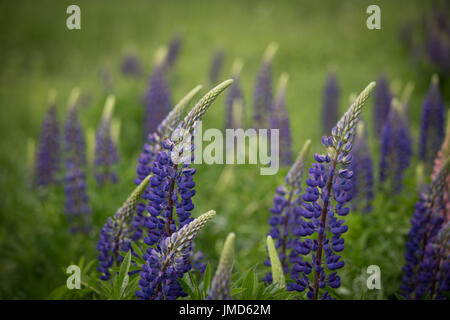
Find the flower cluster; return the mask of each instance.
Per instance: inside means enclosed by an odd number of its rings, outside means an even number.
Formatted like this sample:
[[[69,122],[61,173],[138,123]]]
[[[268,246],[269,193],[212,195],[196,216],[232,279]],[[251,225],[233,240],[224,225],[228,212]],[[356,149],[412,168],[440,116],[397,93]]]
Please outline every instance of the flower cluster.
[[[54,103],[52,101],[45,117],[42,125],[40,138],[36,156],[35,159],[35,177],[34,177],[36,185],[41,186],[47,186],[53,183],[57,182],[57,175],[59,171],[60,163],[60,143],[59,128],[56,110]]]
[[[94,170],[96,180],[99,185],[102,185],[108,182],[114,183],[117,182],[117,176],[112,167],[119,161],[118,157],[117,148],[111,136],[111,118],[113,106],[115,100],[113,96],[109,96],[106,103],[104,112],[97,131],[96,136]]]
[[[433,76],[429,90],[423,102],[422,111],[420,135],[419,146],[419,157],[426,165],[432,162],[436,155],[444,139],[444,119],[445,107],[439,89],[439,85],[437,76]],[[427,170],[428,174],[431,170]],[[425,169],[431,169],[430,167]]]
[[[100,238],[97,244],[97,249],[99,252],[98,261],[99,259],[99,266],[97,270],[102,273],[101,280],[108,280],[110,277],[110,272],[109,268],[113,266],[118,266],[123,259],[123,257],[120,253],[120,251],[127,252],[131,249],[131,243],[133,239],[133,233],[132,224],[133,218],[138,202],[145,190],[150,180],[150,176],[147,176],[142,182],[132,193],[124,203],[118,210],[113,217],[109,217],[102,229],[100,233]]]
[[[290,124],[286,104],[286,87],[288,78],[287,74],[282,74],[280,78],[276,97],[271,108],[270,113],[270,128],[279,130],[279,152],[281,164],[288,166],[292,164],[292,148],[291,150],[292,141]]]
[[[223,248],[221,254],[220,258],[219,265],[214,276],[211,286],[208,293],[207,300],[231,300],[231,283],[232,271],[234,256],[234,244],[235,234],[231,232],[227,237]]]
[[[443,226],[444,220],[442,212],[445,205],[443,201],[443,193],[445,184],[450,172],[450,160],[448,158],[431,184],[429,191],[420,195],[420,200],[416,203],[414,215],[411,219],[411,228],[408,235],[405,257],[406,263],[403,269],[404,274],[400,288],[404,297],[408,299],[439,298],[443,292],[439,289],[449,285],[440,283],[436,288],[436,284],[449,275],[441,272],[441,267],[448,268],[448,260],[442,258],[441,250],[442,246],[435,244],[438,239],[438,235]],[[448,241],[441,244],[445,247],[448,247]],[[443,250],[446,255],[448,251]]]
[[[254,90],[253,113],[254,127],[257,129],[267,127],[267,123],[268,121],[267,116],[270,112],[270,110],[272,103],[272,60],[274,55],[277,50],[277,45],[273,43],[267,47],[263,60],[263,61],[258,74],[255,83]]]
[[[199,232],[215,215],[215,211],[211,210],[189,223],[176,232],[160,241],[157,246],[148,248],[142,258],[147,262],[141,268],[139,284],[140,290],[136,292],[137,297],[144,300],[172,300],[186,295],[183,291],[178,281],[182,277],[184,273],[188,272],[191,268],[188,258],[192,242]]]
[[[338,120],[339,104],[340,89],[338,83],[337,78],[335,73],[329,73],[323,92],[322,122],[324,133],[329,133]]]
[[[353,173],[352,182],[352,207],[355,209],[359,209],[364,213],[368,213],[372,211],[372,207],[371,203],[374,197],[373,186],[374,188],[374,178],[372,158],[366,140],[366,133],[363,122],[360,120],[357,126],[357,132],[355,137],[355,141],[353,145],[352,156],[352,161],[349,167]]]
[[[378,137],[381,135],[384,124],[389,117],[392,95],[389,88],[389,84],[387,79],[385,75],[380,75],[377,81],[377,85],[374,92],[373,118],[374,124],[375,133]]]
[[[381,148],[379,178],[381,184],[389,180],[391,184],[391,191],[398,193],[402,190],[402,181],[405,170],[409,167],[411,158],[413,154],[411,137],[410,136],[407,122],[399,107],[399,105],[395,99],[393,99],[388,119],[385,121],[381,135]]]
[[[299,257],[292,267],[291,277],[295,280],[287,285],[287,289],[302,292],[308,289],[307,294],[308,299],[332,299],[327,290],[319,296],[319,290],[327,287],[334,288],[340,287],[340,279],[336,271],[344,266],[344,262],[338,253],[344,250],[344,239],[340,237],[349,229],[341,218],[349,213],[349,208],[345,205],[351,200],[352,181],[353,172],[347,169],[352,160],[351,152],[355,129],[362,108],[376,83],[372,82],[365,88],[332,130],[332,136],[322,138],[322,144],[329,150],[325,155],[315,154],[315,162],[309,170],[309,177],[306,181],[307,186],[302,197],[303,204],[300,208],[300,215],[294,235],[298,237],[294,242],[294,250],[305,258]],[[326,269],[331,272],[327,276]],[[311,256],[308,262],[307,256]]]
[[[217,82],[224,62],[224,54],[223,50],[218,49],[220,50],[215,51],[213,56],[212,58],[209,75],[209,82],[213,84]]]

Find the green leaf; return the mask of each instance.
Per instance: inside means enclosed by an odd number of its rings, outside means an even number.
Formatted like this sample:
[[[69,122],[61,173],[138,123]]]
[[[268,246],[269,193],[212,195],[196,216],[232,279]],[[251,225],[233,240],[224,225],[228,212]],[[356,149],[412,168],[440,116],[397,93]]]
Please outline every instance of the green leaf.
[[[244,288],[232,288],[231,291],[231,296],[237,295],[247,290]]]
[[[203,280],[203,296],[206,297],[211,283],[211,277],[212,279],[211,273],[211,269],[209,263],[208,263],[205,270]]]
[[[119,274],[119,279],[118,281],[120,285],[120,291],[119,298],[121,297],[124,291],[127,286],[129,281],[129,277],[128,273],[130,268],[131,262],[131,251],[128,251],[123,261],[122,262]]]
[[[280,262],[279,257],[274,244],[272,237],[269,235],[267,238],[267,244],[268,250],[271,266],[273,283],[277,283],[281,288],[285,288],[285,279],[282,267]]]
[[[246,289],[242,296],[242,299],[247,300],[252,300],[254,297],[254,292],[256,284],[256,275],[254,270],[250,269],[243,280],[242,284],[242,288]]]

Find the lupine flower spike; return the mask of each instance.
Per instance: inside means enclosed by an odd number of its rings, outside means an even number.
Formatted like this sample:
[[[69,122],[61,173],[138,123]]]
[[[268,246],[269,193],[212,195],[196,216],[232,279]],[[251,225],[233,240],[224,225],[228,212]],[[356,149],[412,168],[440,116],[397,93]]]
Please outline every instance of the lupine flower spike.
[[[437,75],[434,75],[431,82],[429,90],[425,98],[422,109],[421,126],[419,146],[419,159],[424,162],[426,172],[431,173],[431,167],[430,165],[435,157],[444,139],[444,119],[445,107],[439,89],[439,83]]]
[[[136,207],[150,180],[150,176],[148,176],[135,189],[125,202],[118,210],[113,217],[109,217],[106,223],[103,227],[100,234],[100,238],[97,245],[97,249],[99,252],[98,261],[99,259],[99,266],[97,270],[102,273],[101,278],[103,280],[108,280],[110,277],[110,267],[115,266],[119,266],[123,258],[120,252],[128,252],[131,248],[131,244],[133,236],[133,231],[132,224],[136,209]]]
[[[444,292],[440,290],[448,286],[448,260],[442,260],[441,250],[441,246],[435,245],[439,239],[438,235],[444,223],[444,219],[442,211],[444,210],[444,187],[450,173],[450,158],[447,158],[444,164],[436,175],[430,186],[429,191],[421,194],[419,200],[416,204],[414,214],[410,221],[411,225],[406,246],[406,252],[405,257],[406,263],[403,269],[403,274],[402,284],[400,288],[404,297],[408,299],[422,299],[427,297],[433,299],[441,299]],[[448,247],[448,243],[443,244]]]
[[[60,133],[55,104],[55,92],[50,92],[50,104],[41,129],[41,134],[35,159],[35,177],[34,179],[37,186],[45,187],[57,182],[60,165]]]
[[[243,64],[240,59],[236,59],[233,64],[232,71],[232,78],[234,81],[230,87],[227,94],[225,102],[225,129],[235,129],[244,127],[245,119],[245,112],[243,104],[243,95],[242,90],[240,84],[240,75],[242,68]]]
[[[211,63],[209,75],[209,80],[211,84],[215,84],[218,81],[224,60],[224,51],[219,49],[214,52]]]
[[[349,208],[345,206],[352,198],[351,192],[352,186],[351,180],[353,173],[348,168],[352,160],[352,145],[357,123],[362,109],[375,85],[374,81],[365,88],[332,130],[332,136],[322,138],[322,143],[328,149],[325,155],[316,154],[314,159],[318,162],[313,163],[309,171],[310,178],[306,180],[307,187],[302,197],[302,205],[299,211],[301,216],[296,223],[298,227],[293,234],[299,237],[293,247],[300,255],[310,257],[310,261],[305,257],[299,258],[292,268],[294,274],[290,273],[295,282],[288,284],[288,290],[295,290],[301,292],[307,289],[307,297],[314,300],[319,299],[331,299],[329,292],[325,291],[319,295],[320,289],[325,290],[327,285],[331,288],[336,288],[340,286],[340,279],[336,271],[344,266],[344,262],[338,254],[344,249],[344,239],[340,236],[348,230],[348,226],[344,225],[344,220],[339,218],[349,214]],[[326,270],[331,272],[326,276]]]
[[[66,118],[65,127],[65,143],[64,147],[65,159],[65,168],[64,189],[66,197],[65,202],[65,206],[72,232],[88,232],[90,228],[90,219],[91,209],[88,202],[87,188],[85,168],[86,164],[86,145],[81,125],[78,118],[77,109],[77,102],[79,94],[79,89],[73,89],[69,100],[68,113]]]
[[[133,52],[128,52],[123,58],[121,65],[121,70],[124,75],[132,77],[139,77],[141,76],[143,71],[142,68],[141,62],[139,60],[138,56]]]
[[[392,95],[390,91],[389,84],[387,79],[385,75],[380,75],[377,81],[377,85],[374,92],[373,118],[374,123],[374,127],[376,136],[380,136],[385,122],[389,117]]]
[[[30,187],[34,187],[35,183],[35,155],[36,143],[34,139],[28,137],[27,142],[27,177],[29,181],[29,185]]]
[[[324,88],[323,95],[322,121],[323,131],[325,133],[329,133],[338,120],[339,110],[339,106],[340,90],[337,79],[336,74],[333,72],[328,75],[327,81]]]
[[[232,272],[234,257],[234,249],[235,233],[230,233],[227,237],[224,246],[222,250],[218,267],[215,274],[210,288],[208,293],[207,300],[231,300],[231,282]]]
[[[275,242],[275,246],[278,252],[281,264],[284,274],[288,274],[291,269],[293,264],[297,261],[298,255],[293,248],[295,240],[293,233],[295,229],[295,224],[299,214],[299,207],[302,202],[301,195],[301,187],[303,179],[304,170],[309,152],[311,140],[307,140],[304,145],[295,162],[288,173],[285,178],[285,184],[280,186],[276,190],[276,195],[274,196],[273,203],[271,210],[272,215],[269,220],[270,229],[269,234]],[[265,282],[272,282],[272,275],[269,271],[264,279]],[[270,261],[268,258],[264,263],[267,266],[271,266]]]
[[[189,252],[192,242],[199,232],[215,215],[215,211],[211,210],[185,225],[180,229],[162,240],[157,246],[148,248],[142,257],[146,262],[141,268],[139,284],[140,290],[136,292],[137,297],[144,300],[174,300],[179,297],[186,296],[181,287],[178,281],[191,267],[188,260]]]
[[[356,210],[360,210],[364,213],[368,213],[372,211],[372,207],[371,203],[374,197],[373,189],[374,185],[374,178],[372,158],[367,143],[367,134],[363,123],[361,120],[357,125],[355,140],[352,152],[352,162],[349,169],[353,172],[352,183],[352,207]]]
[[[267,128],[268,122],[268,116],[270,112],[270,108],[272,103],[272,60],[279,46],[275,43],[271,43],[266,50],[263,59],[260,69],[255,82],[254,92],[253,111],[253,118],[254,122],[253,127],[257,129],[263,128]]]
[[[283,73],[280,78],[277,90],[277,94],[270,111],[270,125],[272,129],[278,129],[280,138],[279,145],[279,153],[282,165],[288,166],[292,164],[292,141],[290,124],[286,104],[286,89],[288,78],[287,74]]]
[[[158,125],[170,111],[172,106],[170,89],[169,86],[164,69],[167,56],[167,50],[164,48],[158,48],[155,59],[155,63],[149,86],[145,98],[145,115],[144,132],[146,137],[148,134],[156,131]]]
[[[171,40],[168,46],[167,57],[164,63],[164,67],[169,70],[173,68],[179,56],[181,50],[182,42],[182,38],[180,34],[176,34]]]
[[[406,121],[406,117],[401,115],[402,109],[400,104],[394,97],[390,111],[389,118],[385,121],[381,135],[381,144],[380,167],[379,171],[380,177],[380,184],[384,184],[388,181],[390,181],[390,191],[397,193],[401,192],[403,183],[403,177],[405,170],[409,167],[411,157],[413,153],[412,146],[412,142],[409,133],[408,125]]]
[[[95,178],[100,186],[108,182],[115,183],[117,182],[117,176],[114,170],[113,166],[117,164],[119,159],[118,157],[117,148],[111,136],[111,123],[115,100],[114,96],[110,95],[107,99],[106,102],[101,120],[96,135],[94,170]]]

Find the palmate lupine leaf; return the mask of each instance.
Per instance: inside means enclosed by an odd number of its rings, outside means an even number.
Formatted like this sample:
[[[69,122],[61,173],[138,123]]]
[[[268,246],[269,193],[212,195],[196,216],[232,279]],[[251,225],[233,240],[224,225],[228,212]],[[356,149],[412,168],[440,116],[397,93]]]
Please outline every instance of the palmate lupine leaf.
[[[207,300],[227,300],[231,299],[231,282],[232,270],[234,258],[234,248],[235,234],[231,232],[227,237],[223,248],[221,254],[220,258],[219,265],[214,276],[208,295]]]
[[[285,279],[282,267],[272,238],[270,235],[267,238],[267,247],[269,255],[271,265],[272,273],[272,279],[273,283],[277,283],[280,287],[285,287]]]

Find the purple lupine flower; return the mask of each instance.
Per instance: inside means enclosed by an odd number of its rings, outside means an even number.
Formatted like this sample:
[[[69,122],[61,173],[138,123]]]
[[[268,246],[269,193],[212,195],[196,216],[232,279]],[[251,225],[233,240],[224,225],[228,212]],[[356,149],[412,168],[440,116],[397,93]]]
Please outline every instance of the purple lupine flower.
[[[435,293],[440,297],[440,291],[441,285],[438,286],[438,290],[436,293],[436,282],[439,281],[441,264],[439,252],[434,245],[437,239],[444,222],[443,214],[444,206],[444,187],[450,172],[450,160],[449,158],[436,176],[427,192],[422,193],[419,200],[416,204],[414,214],[410,221],[411,223],[411,228],[408,235],[405,257],[406,263],[403,269],[403,275],[402,284],[400,288],[403,296],[408,299],[434,298]],[[443,277],[448,279],[448,274]]]
[[[391,190],[395,193],[401,192],[403,184],[403,178],[405,170],[409,167],[411,157],[413,153],[412,147],[412,143],[406,119],[402,114],[397,101],[393,100],[389,116],[384,124],[381,135],[381,151],[379,169],[379,176],[380,184],[382,184],[389,180],[391,185]]]
[[[287,289],[302,292],[308,288],[307,296],[310,299],[332,299],[327,290],[319,295],[320,289],[325,289],[327,285],[331,288],[338,288],[341,280],[336,271],[344,266],[344,262],[339,254],[344,248],[344,239],[340,236],[348,230],[348,226],[344,225],[344,220],[339,218],[349,214],[349,208],[345,206],[351,199],[352,184],[351,179],[354,173],[347,168],[352,160],[352,144],[356,125],[363,106],[376,83],[371,82],[354,102],[332,130],[332,135],[328,137],[324,136],[321,141],[328,151],[325,155],[315,154],[315,162],[309,170],[310,178],[306,180],[307,187],[302,197],[303,204],[299,209],[300,213],[299,218],[296,222],[296,230],[292,233],[297,236],[292,247],[300,255],[297,261],[292,268],[291,275],[294,282],[287,284]],[[310,261],[305,257],[301,256],[310,256]],[[328,276],[325,270],[329,271]]]
[[[357,126],[357,132],[355,137],[355,141],[353,145],[352,156],[352,161],[349,168],[353,172],[352,183],[353,188],[352,189],[352,207],[356,210],[360,210],[364,213],[368,213],[372,211],[372,201],[374,197],[373,187],[374,183],[373,163],[369,149],[367,145],[367,134],[362,121],[360,121]]]
[[[215,211],[211,210],[189,223],[176,232],[160,241],[157,246],[148,248],[142,257],[146,262],[141,268],[139,284],[140,290],[136,291],[136,295],[139,299],[146,300],[174,300],[180,297],[186,296],[181,287],[178,281],[187,272],[191,269],[188,257],[191,249],[192,242],[199,232],[215,215]],[[149,238],[144,239],[149,240]]]
[[[392,95],[389,88],[389,84],[387,79],[385,75],[380,75],[377,81],[377,85],[374,92],[373,119],[374,123],[374,128],[376,136],[380,136],[384,125],[389,116],[390,107],[391,103]]]
[[[90,219],[91,209],[89,205],[89,199],[87,193],[87,187],[85,170],[86,162],[86,156],[85,151],[86,147],[81,125],[78,119],[76,103],[70,103],[70,105],[65,124],[64,136],[65,140],[64,150],[65,154],[65,166],[64,189],[66,197],[65,202],[65,207],[72,232],[88,232],[90,229]],[[77,99],[71,99],[72,102]]]
[[[444,119],[445,107],[439,89],[438,79],[437,76],[433,76],[429,90],[424,100],[422,109],[421,126],[419,145],[419,157],[425,164],[426,168],[426,172],[430,172],[432,162],[440,148],[444,138]]]
[[[436,260],[436,266],[440,271],[435,270],[434,274],[434,278],[432,278],[431,287],[431,291],[432,293],[436,292],[436,299],[441,300],[445,300],[445,294],[450,291],[450,221],[447,221],[445,225],[440,230],[433,245],[434,249],[434,253]]]
[[[272,60],[275,53],[277,49],[277,45],[272,43],[266,50],[263,61],[255,81],[254,91],[253,98],[254,98],[253,105],[253,118],[254,122],[253,126],[257,129],[262,128],[266,128],[268,124],[268,116],[270,112],[270,108],[272,104]]]
[[[448,21],[449,8],[448,3],[444,2],[444,6],[440,7],[434,7],[432,12],[425,23],[426,51],[432,63],[439,68],[439,71],[444,74],[448,75],[450,71],[450,25]]]
[[[117,182],[117,176],[113,169],[113,167],[119,160],[116,146],[111,136],[111,119],[113,106],[115,100],[113,96],[109,96],[106,103],[104,112],[97,131],[96,136],[94,170],[95,178],[100,186],[108,182],[115,183]]]
[[[143,69],[138,57],[135,53],[130,52],[125,55],[122,60],[121,66],[121,70],[124,75],[129,76],[135,77],[139,77],[143,74]]]
[[[113,266],[119,266],[123,259],[120,251],[125,252],[132,250],[131,245],[133,238],[133,232],[132,223],[137,204],[148,184],[150,178],[148,175],[142,182],[132,193],[118,210],[113,217],[109,217],[107,221],[101,230],[99,240],[97,244],[99,265],[97,269],[101,274],[101,280],[108,280],[110,277],[110,268]]]
[[[144,130],[145,136],[156,131],[159,124],[169,112],[172,106],[170,89],[165,74],[162,61],[155,66],[145,98],[145,117]]]
[[[323,92],[322,120],[323,132],[329,133],[338,120],[339,108],[340,89],[338,83],[337,78],[335,72],[329,73],[327,79]]]
[[[219,49],[214,52],[211,62],[209,74],[209,80],[211,84],[213,84],[217,83],[224,61],[224,54],[223,50]]]
[[[275,248],[277,249],[282,269],[285,274],[289,273],[292,265],[298,261],[298,255],[293,248],[293,244],[294,240],[293,233],[295,229],[295,224],[300,213],[299,208],[302,203],[301,193],[302,189],[303,173],[312,140],[307,140],[293,165],[285,178],[285,185],[279,186],[276,190],[276,194],[273,201],[273,205],[270,211],[272,214],[269,220],[269,224],[271,228],[268,234],[275,240]],[[272,281],[272,275],[269,271],[263,281],[270,283]],[[263,262],[266,266],[270,266],[270,258]]]
[[[164,68],[169,69],[173,68],[175,64],[180,53],[181,48],[182,44],[182,39],[181,35],[177,34],[171,40],[168,46],[168,49],[166,58],[164,64]]]
[[[59,127],[56,110],[54,103],[52,101],[45,117],[42,125],[40,138],[35,161],[34,177],[36,185],[41,186],[46,186],[57,182],[60,165],[60,142]]]
[[[270,111],[270,125],[272,129],[278,129],[280,138],[279,143],[279,153],[282,165],[288,166],[292,164],[292,141],[290,124],[286,104],[286,87],[288,78],[287,74],[282,74],[279,81],[279,85],[277,91],[277,95],[274,101]]]
[[[232,129],[243,128],[245,119],[245,112],[243,106],[243,95],[240,82],[240,72],[242,67],[242,63],[240,60],[236,60],[233,65],[232,78],[234,81],[230,88],[226,97],[225,104],[225,129]],[[240,110],[236,110],[236,106],[240,106]]]

